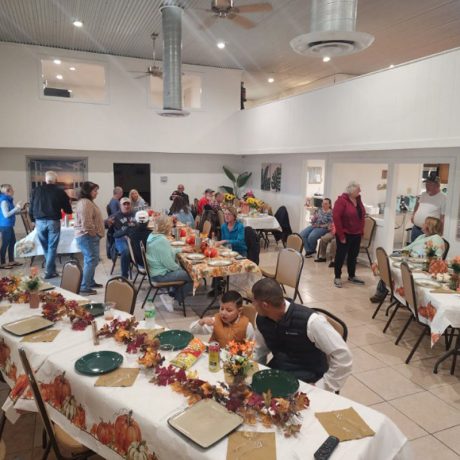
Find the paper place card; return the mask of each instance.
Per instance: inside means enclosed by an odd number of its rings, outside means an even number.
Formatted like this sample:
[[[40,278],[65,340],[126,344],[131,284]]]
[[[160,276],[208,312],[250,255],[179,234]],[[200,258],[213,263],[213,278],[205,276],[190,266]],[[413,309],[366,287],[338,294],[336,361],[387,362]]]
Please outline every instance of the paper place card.
[[[103,375],[98,378],[95,383],[95,386],[112,387],[129,387],[133,385],[139,373],[139,368],[119,368],[114,371]]]
[[[21,342],[53,342],[56,337],[60,332],[60,330],[51,329],[51,330],[40,331],[38,332],[27,335],[22,338]]]
[[[274,432],[263,433],[255,432],[238,431],[231,434],[228,439],[227,455],[226,460],[276,460],[276,440]]]

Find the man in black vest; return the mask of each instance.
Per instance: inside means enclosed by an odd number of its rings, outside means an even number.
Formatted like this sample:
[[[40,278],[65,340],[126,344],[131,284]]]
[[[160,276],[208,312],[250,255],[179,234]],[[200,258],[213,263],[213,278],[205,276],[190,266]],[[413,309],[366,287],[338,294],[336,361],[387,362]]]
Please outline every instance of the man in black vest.
[[[274,355],[268,366],[272,368],[289,371],[299,379],[309,383],[315,383],[318,387],[332,391],[340,390],[351,373],[352,365],[352,358],[350,350],[342,338],[326,319],[308,307],[284,300],[282,288],[275,280],[268,278],[263,278],[253,285],[252,291],[254,296],[253,304],[257,310],[256,325],[256,338],[255,359],[260,361],[270,352]]]

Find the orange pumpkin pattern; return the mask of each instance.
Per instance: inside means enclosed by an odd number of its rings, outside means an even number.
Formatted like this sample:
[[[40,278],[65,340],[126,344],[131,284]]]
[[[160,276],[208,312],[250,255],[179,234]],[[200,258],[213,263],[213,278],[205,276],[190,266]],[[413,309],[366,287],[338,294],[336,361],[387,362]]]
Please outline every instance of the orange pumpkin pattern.
[[[432,321],[437,311],[435,307],[429,302],[426,306],[419,305],[418,310],[419,315],[429,320],[430,321]]]
[[[402,297],[404,298],[404,289],[401,285],[401,287],[396,288],[396,293]]]
[[[16,382],[17,378],[17,368],[15,364],[11,358],[11,351],[9,346],[5,343],[4,339],[0,339],[0,369],[8,378],[14,382]]]

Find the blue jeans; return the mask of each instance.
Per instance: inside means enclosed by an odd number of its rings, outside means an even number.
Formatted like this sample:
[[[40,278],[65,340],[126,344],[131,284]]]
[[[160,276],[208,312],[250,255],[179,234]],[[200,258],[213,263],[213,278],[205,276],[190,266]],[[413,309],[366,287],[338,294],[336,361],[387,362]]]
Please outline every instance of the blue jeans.
[[[56,266],[55,262],[58,244],[59,244],[61,224],[60,220],[40,219],[36,221],[37,235],[44,252],[45,258],[45,276],[56,273]]]
[[[326,228],[322,228],[310,226],[300,232],[300,236],[302,237],[304,243],[304,247],[307,253],[309,252],[312,253],[316,251],[317,241],[324,235],[330,231]]]
[[[81,286],[81,290],[90,290],[95,284],[94,276],[96,268],[99,262],[99,255],[100,251],[99,248],[100,236],[94,236],[84,235],[76,238],[77,244],[82,253],[84,265],[83,268],[83,274]]]
[[[0,232],[2,236],[2,244],[0,250],[0,263],[3,265],[6,261],[6,254],[8,250],[8,254],[9,262],[14,262],[14,246],[16,241],[14,229],[13,227],[0,227]]]
[[[411,231],[411,242],[412,242],[419,236],[423,234],[423,233],[422,229],[414,224]]]
[[[193,283],[190,277],[186,271],[182,269],[180,269],[173,271],[169,272],[164,275],[157,276],[153,276],[151,280],[158,282],[187,281],[182,287],[174,288],[174,295],[175,299],[179,302],[183,302],[185,297],[191,293],[193,287]]]
[[[127,241],[124,237],[120,237],[115,239],[115,246],[117,251],[120,256],[122,277],[129,278],[129,270],[131,259]]]

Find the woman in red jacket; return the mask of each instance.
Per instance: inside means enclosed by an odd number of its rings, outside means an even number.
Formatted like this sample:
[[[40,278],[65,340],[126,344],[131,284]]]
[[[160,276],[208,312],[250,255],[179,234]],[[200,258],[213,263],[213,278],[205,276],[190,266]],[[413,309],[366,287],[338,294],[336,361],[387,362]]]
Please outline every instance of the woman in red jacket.
[[[360,195],[361,190],[359,184],[353,181],[349,183],[344,194],[338,197],[334,205],[333,212],[333,220],[336,231],[336,236],[337,250],[335,260],[335,274],[334,285],[340,289],[342,286],[341,277],[342,267],[346,256],[347,258],[348,280],[353,283],[358,284],[363,284],[365,282],[355,276],[356,263],[360,248],[361,236],[363,235],[364,227],[365,210]]]

